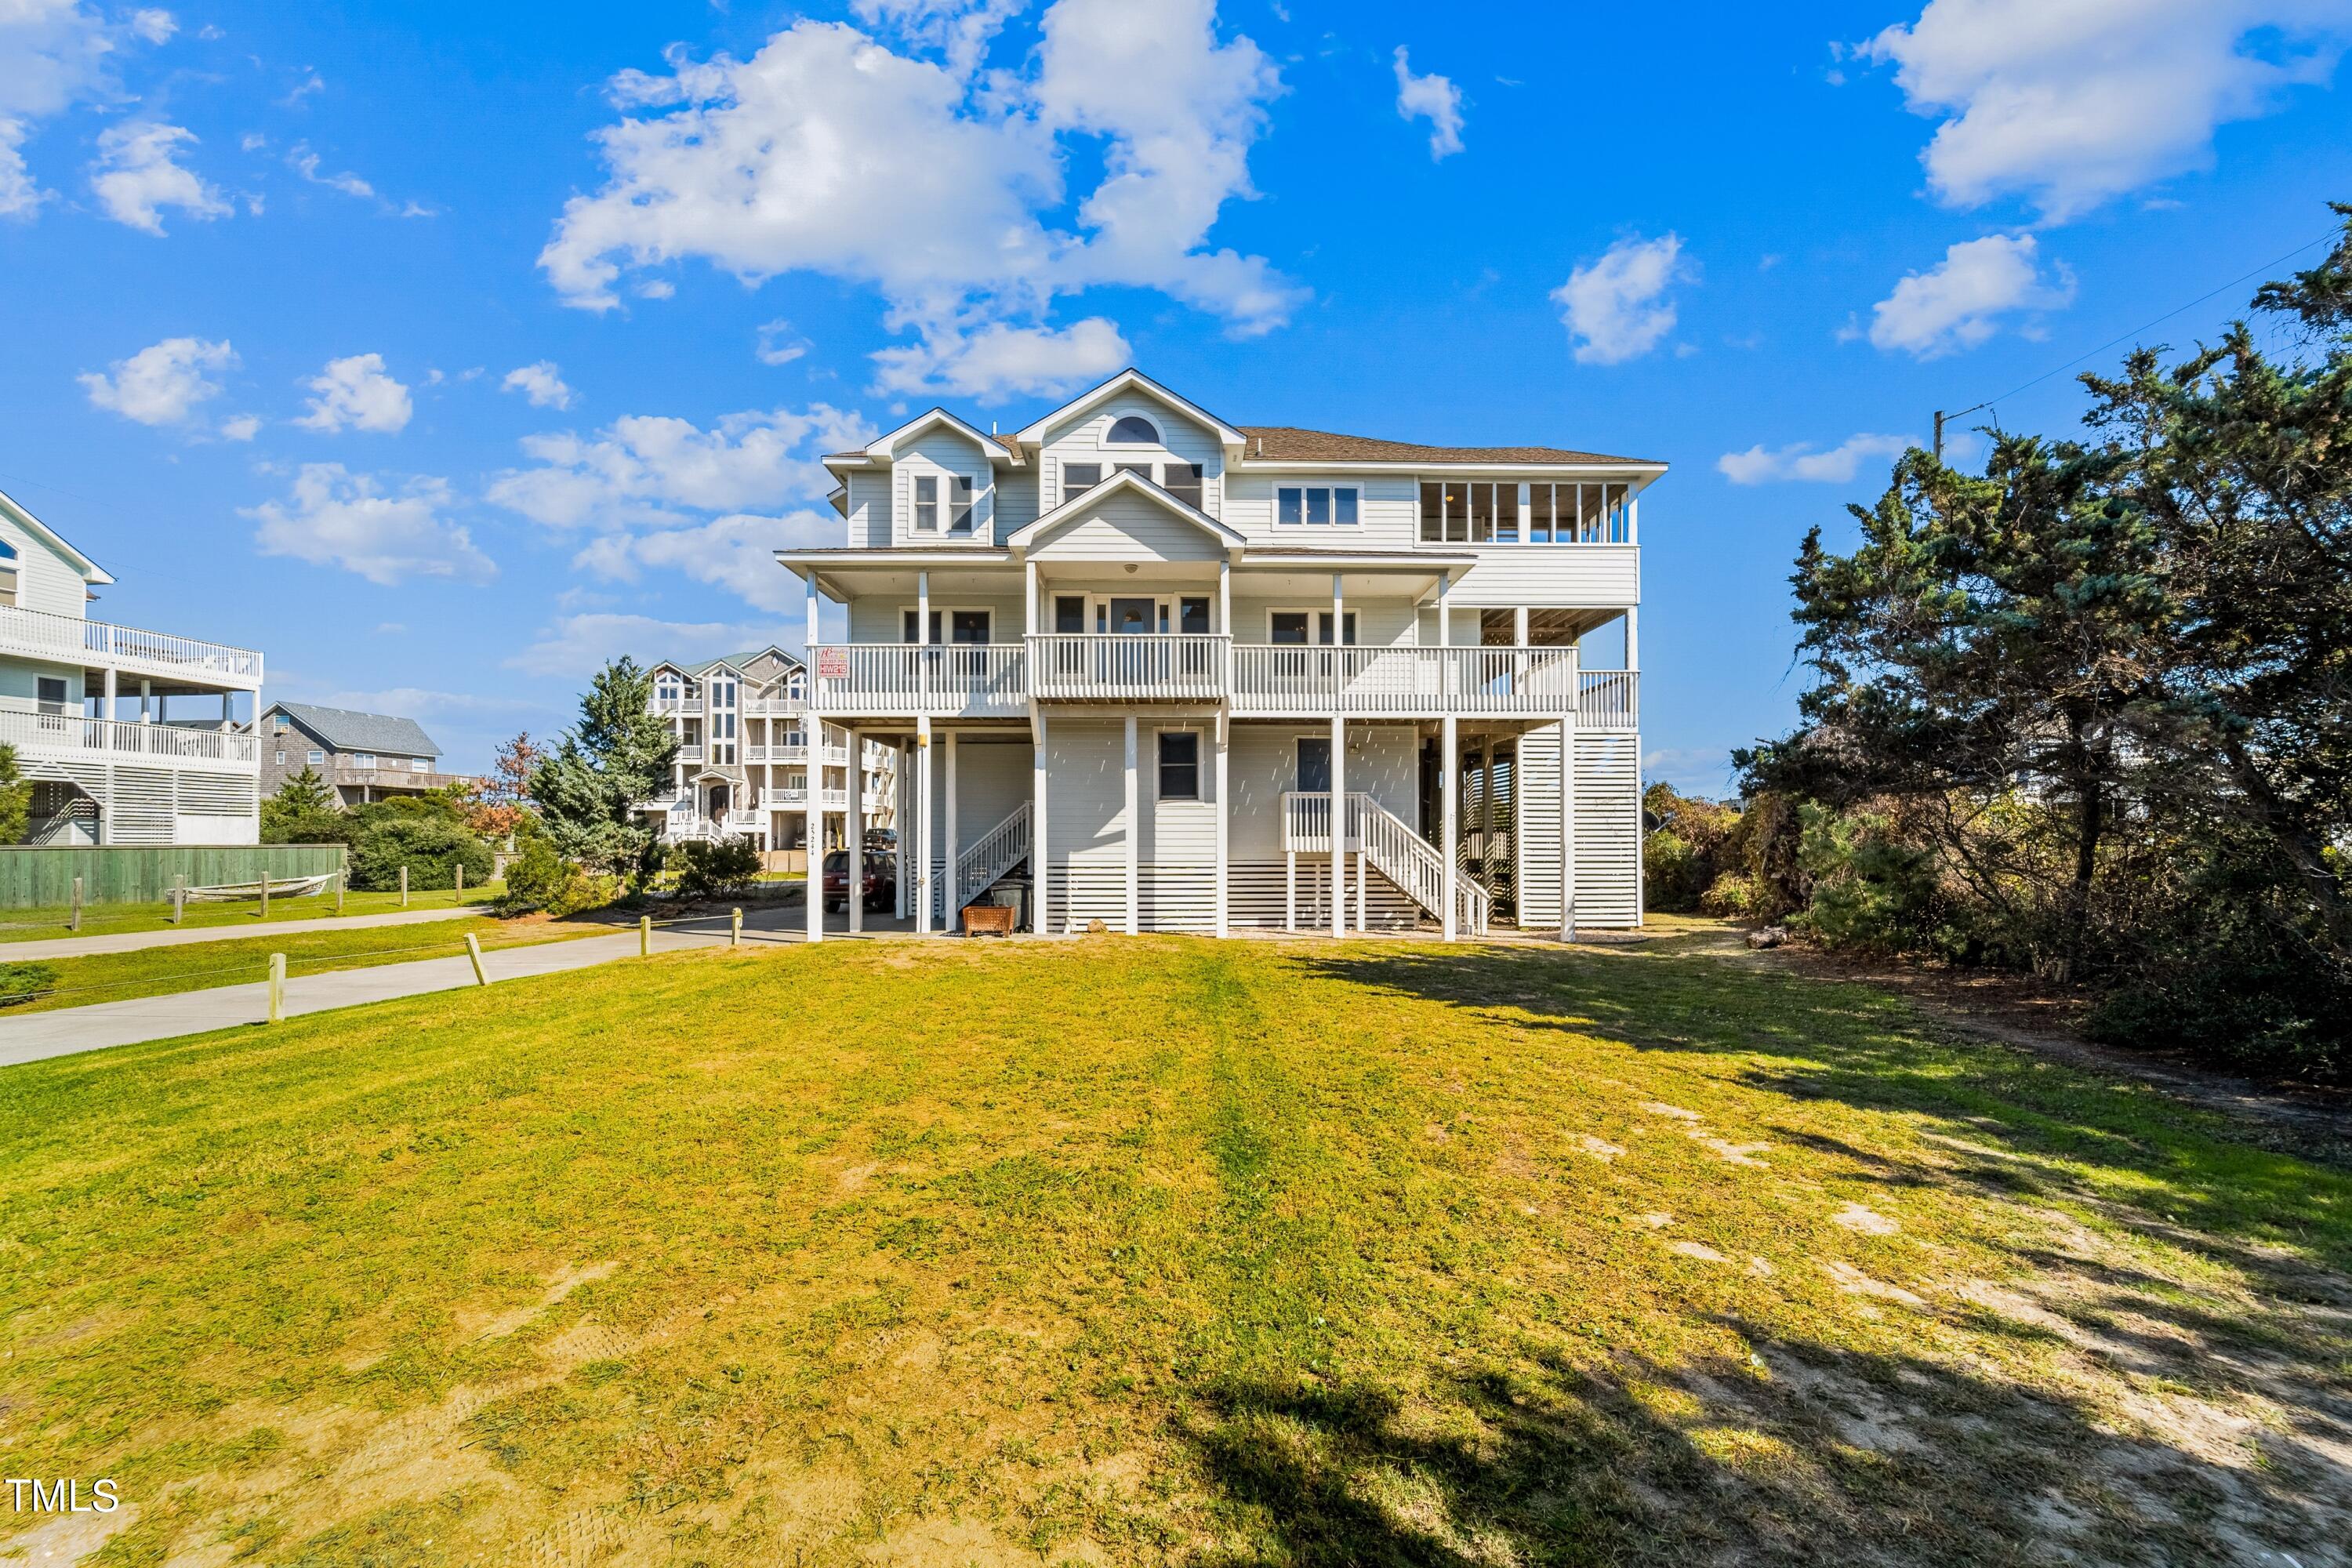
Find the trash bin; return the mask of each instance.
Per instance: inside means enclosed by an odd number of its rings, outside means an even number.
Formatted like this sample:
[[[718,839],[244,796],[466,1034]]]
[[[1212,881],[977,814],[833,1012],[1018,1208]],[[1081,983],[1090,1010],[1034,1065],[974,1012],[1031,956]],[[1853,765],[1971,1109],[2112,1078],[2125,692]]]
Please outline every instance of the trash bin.
[[[1031,927],[1032,879],[1024,878],[1005,878],[995,884],[989,896],[989,901],[999,904],[1010,904],[1016,911],[1016,929],[1025,931]]]

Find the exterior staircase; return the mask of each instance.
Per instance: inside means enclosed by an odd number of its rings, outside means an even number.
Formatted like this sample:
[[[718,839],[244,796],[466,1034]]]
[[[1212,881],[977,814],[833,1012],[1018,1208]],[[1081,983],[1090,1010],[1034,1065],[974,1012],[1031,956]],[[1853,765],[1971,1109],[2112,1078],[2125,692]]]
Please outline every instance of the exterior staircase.
[[[1365,794],[1352,791],[1346,795],[1347,823],[1345,851],[1358,854],[1433,919],[1444,921],[1444,861],[1414,828]],[[1288,792],[1284,796],[1285,851],[1296,854],[1328,854],[1332,848],[1331,795],[1319,792]],[[1456,877],[1456,931],[1463,935],[1484,936],[1487,931],[1492,908],[1491,893],[1477,879],[1465,874]]]
[[[959,904],[969,904],[1028,858],[1031,851],[1031,805],[1025,801],[958,855],[954,885]],[[943,922],[952,918],[951,912],[940,908],[934,910]],[[943,884],[937,895],[943,905],[947,893]]]

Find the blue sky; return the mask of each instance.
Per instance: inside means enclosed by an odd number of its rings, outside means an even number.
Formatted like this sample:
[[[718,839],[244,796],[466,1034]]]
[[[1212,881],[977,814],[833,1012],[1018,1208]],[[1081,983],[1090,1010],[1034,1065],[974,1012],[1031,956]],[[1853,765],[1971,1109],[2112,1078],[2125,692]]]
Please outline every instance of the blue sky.
[[[1993,398],[2007,426],[2067,427],[2082,406],[2070,374],[2022,384],[2327,232],[2326,199],[2352,196],[2352,126],[2336,83],[2352,0],[1954,0],[1755,6],[1427,5],[1253,0],[856,0],[846,5],[100,5],[95,0],[0,0],[0,484],[110,568],[103,617],[265,648],[274,695],[414,713],[469,768],[504,734],[564,723],[582,679],[612,651],[702,653],[798,633],[791,584],[765,552],[837,537],[816,455],[935,402],[1016,423],[1129,360],[1231,418],[1440,443],[1567,445],[1671,460],[1645,503],[1645,736],[1656,776],[1720,790],[1727,748],[1786,726],[1795,698],[1785,577],[1803,531],[1875,494],[1893,448],[1927,434],[1931,411]],[[2145,334],[2184,344],[2229,319],[2245,284]]]

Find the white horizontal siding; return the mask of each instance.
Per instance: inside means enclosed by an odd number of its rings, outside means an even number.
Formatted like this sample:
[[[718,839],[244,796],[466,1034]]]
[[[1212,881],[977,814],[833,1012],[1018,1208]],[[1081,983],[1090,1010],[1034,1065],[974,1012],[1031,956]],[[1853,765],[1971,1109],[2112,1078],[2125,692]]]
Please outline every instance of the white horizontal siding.
[[[893,541],[890,472],[887,471],[852,471],[847,477],[848,541],[850,548],[886,548]]]
[[[1630,928],[1639,924],[1641,858],[1638,736],[1596,732],[1579,735],[1577,743],[1576,836],[1576,900],[1578,924],[1603,928]],[[1555,726],[1520,737],[1515,786],[1519,788],[1518,882],[1519,924],[1527,929],[1557,930],[1560,923],[1560,730]]]
[[[1015,471],[999,471],[996,479],[996,543],[1004,544],[1013,531],[1032,521],[1038,516],[1039,478],[1034,467]]]
[[[1048,428],[1041,444],[1039,508],[1046,512],[1062,503],[1061,467],[1064,462],[1101,463],[1107,472],[1118,462],[1150,464],[1156,480],[1162,463],[1173,460],[1199,464],[1203,468],[1203,510],[1214,518],[1222,513],[1223,449],[1214,431],[1150,396],[1139,393],[1126,393],[1065,424]],[[1130,414],[1150,419],[1161,435],[1160,446],[1107,445],[1104,439],[1112,423]]]
[[[1454,583],[1448,595],[1454,608],[1494,606],[1614,606],[1638,604],[1640,597],[1639,546],[1620,544],[1525,544],[1478,546],[1478,563]]]
[[[1413,547],[1417,540],[1418,492],[1413,477],[1334,468],[1325,472],[1269,474],[1244,470],[1228,479],[1225,521],[1255,543],[1289,547],[1320,546],[1339,550],[1401,550]],[[1276,524],[1276,488],[1343,485],[1360,489],[1360,522],[1355,526]]]
[[[904,639],[903,612],[917,607],[917,597],[911,591],[902,594],[861,595],[848,601],[850,641],[865,643],[898,643]],[[930,599],[933,610],[942,612],[941,633],[944,638],[950,626],[944,612],[953,609],[988,609],[991,613],[991,641],[999,643],[1022,641],[1025,633],[1024,596],[1017,590],[1008,597],[935,590]]]
[[[1369,647],[1414,646],[1420,637],[1419,618],[1412,600],[1401,595],[1378,597],[1350,595],[1342,598],[1343,609],[1358,618],[1357,646]],[[1328,593],[1320,597],[1234,597],[1233,634],[1239,642],[1263,645],[1270,640],[1270,615],[1277,609],[1328,613],[1331,602]]]
[[[1052,530],[1050,538],[1034,546],[1029,553],[1041,562],[1096,561],[1147,563],[1165,562],[1210,563],[1223,556],[1223,543],[1201,525],[1173,514],[1164,505],[1142,496],[1123,493],[1107,498],[1099,506]]]
[[[1229,921],[1235,927],[1284,930],[1293,898],[1284,858],[1235,862],[1232,867]],[[1363,902],[1366,927],[1379,931],[1412,930],[1423,921],[1420,906],[1375,868],[1368,867]],[[1330,923],[1328,857],[1299,857],[1296,868],[1296,913],[1297,929],[1303,932],[1328,932]],[[1356,868],[1352,860],[1349,868],[1349,927],[1356,930]]]
[[[973,542],[984,545],[993,543],[995,499],[993,468],[976,441],[952,429],[937,426],[900,446],[893,454],[891,491],[896,539],[898,543],[921,546]],[[950,477],[970,478],[975,488],[974,526],[970,537],[950,533],[952,514]],[[934,531],[916,531],[912,485],[919,475],[939,479],[938,528]]]
[[[1234,812],[1228,831],[1232,860],[1278,860],[1283,854],[1280,795],[1297,788],[1297,742],[1301,736],[1328,739],[1328,725],[1235,724],[1229,763]],[[1378,804],[1412,825],[1419,826],[1419,742],[1416,730],[1409,725],[1351,723],[1347,726],[1348,751],[1343,785],[1348,791],[1369,793]]]

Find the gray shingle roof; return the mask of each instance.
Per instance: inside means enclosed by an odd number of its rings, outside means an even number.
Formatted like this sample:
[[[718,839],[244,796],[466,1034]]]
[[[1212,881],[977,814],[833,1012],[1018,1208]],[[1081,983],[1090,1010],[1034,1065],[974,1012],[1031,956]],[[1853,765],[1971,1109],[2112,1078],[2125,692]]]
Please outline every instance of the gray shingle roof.
[[[1293,427],[1239,426],[1249,440],[1247,457],[1265,460],[1412,463],[1417,462],[1538,464],[1643,463],[1640,459],[1546,447],[1432,447]]]
[[[411,719],[284,701],[273,703],[271,711],[281,711],[337,751],[438,758],[440,747]]]

